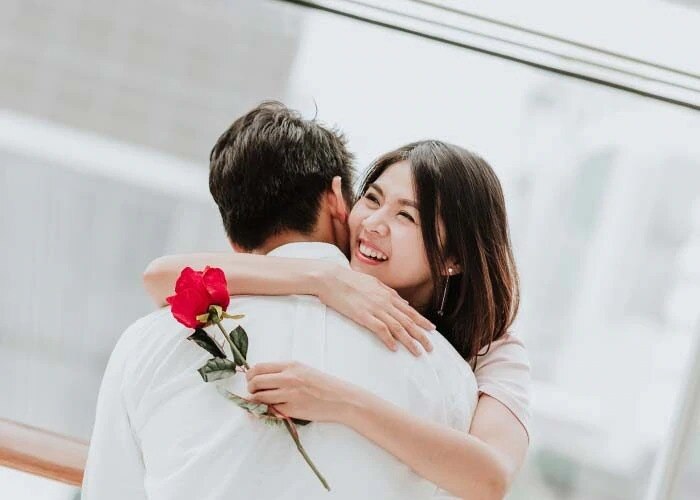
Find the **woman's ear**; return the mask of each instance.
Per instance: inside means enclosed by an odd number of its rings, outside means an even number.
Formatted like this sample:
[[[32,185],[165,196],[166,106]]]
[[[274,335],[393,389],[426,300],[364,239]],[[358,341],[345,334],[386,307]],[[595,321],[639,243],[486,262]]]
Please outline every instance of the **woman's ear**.
[[[329,203],[331,211],[331,216],[336,219],[342,224],[347,223],[348,209],[342,190],[342,180],[340,176],[335,176],[332,180],[331,191],[329,194]]]
[[[444,272],[445,275],[448,275],[453,276],[462,273],[462,269],[460,265],[456,263],[454,259],[448,259]]]

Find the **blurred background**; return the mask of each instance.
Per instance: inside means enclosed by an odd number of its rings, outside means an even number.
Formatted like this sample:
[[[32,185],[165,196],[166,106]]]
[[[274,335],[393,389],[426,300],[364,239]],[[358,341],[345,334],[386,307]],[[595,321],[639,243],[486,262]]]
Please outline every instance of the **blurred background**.
[[[111,349],[126,326],[154,308],[141,286],[141,274],[151,260],[166,253],[228,249],[217,211],[207,192],[208,154],[217,137],[237,116],[264,99],[278,99],[345,132],[362,171],[376,155],[412,140],[438,137],[481,153],[494,167],[504,185],[524,299],[514,332],[528,344],[533,370],[533,430],[529,457],[508,499],[633,500],[644,498],[700,498],[700,358],[700,37],[700,4],[697,0],[595,1],[579,5],[541,1],[483,6],[479,2],[210,0],[86,1],[0,0],[0,277],[0,417],[87,440],[91,433],[98,387]],[[0,467],[1,498],[75,499],[80,494],[75,488]]]

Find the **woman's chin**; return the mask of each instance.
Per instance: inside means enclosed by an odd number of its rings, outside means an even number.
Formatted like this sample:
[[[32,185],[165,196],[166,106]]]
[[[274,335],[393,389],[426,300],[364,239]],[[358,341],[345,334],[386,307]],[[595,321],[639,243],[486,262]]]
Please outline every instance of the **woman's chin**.
[[[392,278],[390,268],[385,264],[381,265],[365,263],[360,259],[353,256],[350,261],[350,267],[355,271],[363,273],[374,277],[378,279],[387,286],[391,286]]]
[[[350,265],[353,270],[361,272],[377,277],[384,270],[386,266],[380,265],[377,263],[369,263],[358,257],[353,255],[350,260]]]

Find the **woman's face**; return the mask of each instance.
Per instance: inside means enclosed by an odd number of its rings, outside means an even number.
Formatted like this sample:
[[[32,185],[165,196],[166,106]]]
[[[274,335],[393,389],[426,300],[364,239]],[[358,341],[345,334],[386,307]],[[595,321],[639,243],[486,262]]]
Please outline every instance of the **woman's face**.
[[[350,233],[350,251],[351,267],[355,270],[374,276],[387,285],[393,288],[414,307],[421,308],[429,303],[433,287],[429,264],[421,232],[420,220],[414,188],[410,163],[406,161],[401,161],[390,166],[371,184],[354,206],[349,216],[348,222]]]

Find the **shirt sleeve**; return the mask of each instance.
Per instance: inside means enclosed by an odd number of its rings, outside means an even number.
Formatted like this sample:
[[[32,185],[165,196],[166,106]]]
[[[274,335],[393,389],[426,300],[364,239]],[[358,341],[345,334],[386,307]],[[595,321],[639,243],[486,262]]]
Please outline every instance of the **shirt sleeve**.
[[[475,372],[479,394],[486,394],[496,399],[508,408],[521,423],[529,437],[530,433],[529,425],[531,414],[531,385],[530,366],[526,349],[524,343],[518,338],[508,334],[493,343],[487,353],[477,358]]]
[[[104,374],[98,398],[95,423],[90,444],[82,488],[82,500],[143,500],[147,498],[144,485],[145,469],[138,440],[132,428],[124,396],[123,386],[125,367],[129,351],[129,339],[140,330],[138,321],[127,330],[117,344],[111,356]]]

